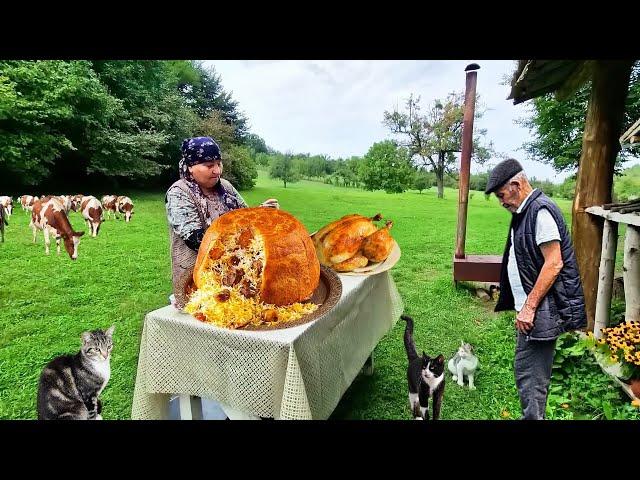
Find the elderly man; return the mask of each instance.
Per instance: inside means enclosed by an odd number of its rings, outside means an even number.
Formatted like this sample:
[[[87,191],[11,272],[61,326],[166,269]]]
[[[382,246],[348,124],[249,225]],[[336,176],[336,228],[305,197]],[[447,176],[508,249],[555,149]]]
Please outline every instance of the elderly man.
[[[584,298],[577,264],[569,233],[560,209],[543,192],[531,187],[520,163],[513,159],[507,159],[496,166],[490,174],[485,193],[495,193],[502,206],[513,214],[503,258],[500,286],[500,296],[494,311],[517,310],[516,322],[517,336],[514,366],[516,384],[520,398],[524,419],[544,419],[547,398],[557,337],[566,331],[584,328],[586,324]]]

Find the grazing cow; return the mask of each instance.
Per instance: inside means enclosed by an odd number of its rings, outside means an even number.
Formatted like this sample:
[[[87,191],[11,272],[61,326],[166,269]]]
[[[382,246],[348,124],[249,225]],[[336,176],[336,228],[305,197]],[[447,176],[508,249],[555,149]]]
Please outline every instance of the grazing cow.
[[[49,254],[50,238],[50,233],[56,237],[57,254],[60,255],[60,237],[64,242],[65,248],[72,260],[77,259],[78,253],[78,246],[80,242],[80,237],[85,233],[74,231],[64,210],[64,206],[57,197],[45,197],[44,199],[36,201],[33,207],[30,225],[33,231],[33,242],[36,243],[36,234],[38,229],[43,231],[45,242],[45,251],[47,255]]]
[[[5,211],[9,217],[11,216],[12,212],[13,205],[13,201],[12,197],[8,196],[0,196],[0,205]]]
[[[86,196],[82,194],[77,194],[72,196],[71,197],[71,204],[72,202],[71,209],[76,212],[82,211],[81,210],[81,205],[82,199]]]
[[[8,221],[6,220],[6,216],[4,208],[0,207],[0,235],[2,243],[4,243],[4,233],[5,225],[8,226]]]
[[[129,197],[125,196],[119,196],[117,200],[117,211],[125,216],[125,222],[129,222],[133,213],[133,203]]]
[[[70,211],[72,207],[72,197],[67,195],[58,195],[57,197],[61,202],[63,206],[64,210],[64,211],[67,215]]]
[[[22,209],[28,213],[32,208],[34,202],[37,197],[34,197],[30,195],[22,195],[19,199]]]
[[[114,217],[118,219],[117,214],[118,213],[117,206],[117,196],[113,195],[106,195],[102,197],[102,205],[104,210],[107,214],[107,218],[110,218],[110,214],[113,213]]]
[[[92,237],[96,237],[99,231],[102,220],[103,220],[102,215],[103,211],[100,202],[94,196],[84,196],[81,201],[80,208],[82,215],[91,231]]]
[[[26,208],[29,214],[29,212],[31,212],[36,201],[40,200],[41,197],[35,196],[33,196],[27,205]]]

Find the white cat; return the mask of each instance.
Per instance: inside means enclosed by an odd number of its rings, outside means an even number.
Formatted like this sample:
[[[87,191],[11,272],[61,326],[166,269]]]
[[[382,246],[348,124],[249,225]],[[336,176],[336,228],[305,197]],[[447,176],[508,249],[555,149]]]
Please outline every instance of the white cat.
[[[469,344],[461,340],[461,344],[455,356],[448,361],[448,370],[453,374],[452,380],[457,382],[459,386],[464,386],[464,376],[467,376],[469,385],[469,389],[474,390],[474,373],[478,366],[478,358],[473,353],[473,347]]]

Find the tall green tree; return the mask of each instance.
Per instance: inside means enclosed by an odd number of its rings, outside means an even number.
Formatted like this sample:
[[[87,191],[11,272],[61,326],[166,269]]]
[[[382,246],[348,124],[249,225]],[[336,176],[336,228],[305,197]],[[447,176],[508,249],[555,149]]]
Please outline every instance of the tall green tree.
[[[112,96],[93,71],[89,61],[1,61],[0,65],[2,92],[0,96],[0,166],[20,184],[34,185],[48,177],[54,167],[65,159],[76,160],[78,174],[86,173],[88,161],[83,148],[88,142],[88,135],[100,145],[109,139],[104,136],[123,109],[122,103]]]
[[[248,122],[244,114],[238,110],[238,102],[232,98],[232,94],[225,91],[222,85],[220,75],[216,72],[214,67],[207,67],[201,62],[193,62],[193,66],[199,75],[198,81],[191,84],[183,86],[183,92],[193,110],[202,118],[209,118],[214,111],[222,112],[225,122],[234,127],[234,135],[237,143],[243,143],[249,133]]]
[[[435,174],[432,172],[428,172],[425,170],[421,169],[416,172],[413,182],[412,188],[418,190],[421,195],[422,190],[426,190],[435,185],[436,183]]]
[[[266,153],[270,152],[264,140],[258,135],[253,133],[249,133],[246,137],[244,144],[249,148],[249,150],[254,158],[258,153]]]
[[[235,138],[234,127],[226,122],[222,112],[213,110],[208,117],[201,119],[196,130],[196,136],[208,136],[214,138],[222,150],[226,149],[232,145],[237,143]]]
[[[552,165],[556,171],[565,171],[577,168],[581,155],[583,136],[587,110],[592,84],[588,82],[573,95],[563,101],[555,100],[554,95],[550,94],[534,99],[530,104],[529,115],[515,122],[528,128],[532,135],[532,139],[524,144],[522,148],[528,154],[531,159]],[[623,132],[640,118],[640,62],[636,62],[632,70],[623,123]],[[640,154],[640,147],[629,149],[621,150],[616,159],[618,170],[627,159]]]
[[[224,168],[224,172],[223,176],[233,184],[238,190],[247,190],[255,186],[255,180],[258,175],[255,163],[251,157],[250,151],[247,147],[240,145],[233,144],[222,151],[222,157]]]
[[[430,168],[436,175],[438,191],[438,198],[442,198],[444,191],[444,178],[446,174],[455,174],[456,153],[461,151],[462,130],[464,110],[464,95],[460,93],[452,93],[444,101],[436,99],[429,105],[425,114],[421,114],[420,97],[412,95],[407,99],[404,110],[385,111],[383,123],[389,128],[391,132],[399,137],[399,143],[407,148],[411,159],[417,166]],[[474,133],[472,158],[481,163],[485,161],[494,153],[492,142],[485,146],[481,140],[486,134],[486,129],[476,129]],[[475,119],[481,118],[483,114],[482,108],[475,108]]]
[[[273,156],[271,160],[269,173],[271,178],[283,180],[284,188],[286,188],[287,183],[293,183],[298,181],[300,177],[298,172],[294,167],[294,159],[293,154],[288,153],[286,154],[278,154]]]
[[[207,134],[215,137],[230,155],[227,172],[239,181],[240,187],[252,185],[255,167],[252,163],[252,150],[233,150],[247,140],[254,150],[268,150],[263,140],[254,135],[247,137],[247,121],[230,94],[224,91],[215,70],[204,68],[201,63],[182,60],[166,61],[136,60],[48,61],[0,61],[0,171],[0,187],[7,185],[17,188],[21,185],[70,185],[69,179],[78,179],[77,184],[87,185],[86,180],[94,180],[94,186],[109,181],[113,186],[118,179],[133,181],[138,185],[161,179],[165,182],[176,176],[182,140],[196,134]]]
[[[366,190],[383,190],[388,193],[401,193],[412,185],[414,177],[414,169],[412,166],[407,148],[399,147],[394,141],[388,140],[381,142],[375,143],[368,151],[360,165],[359,177]]]
[[[619,175],[614,178],[614,188],[615,196],[617,201],[625,201],[640,198],[640,165],[636,165],[625,170]]]

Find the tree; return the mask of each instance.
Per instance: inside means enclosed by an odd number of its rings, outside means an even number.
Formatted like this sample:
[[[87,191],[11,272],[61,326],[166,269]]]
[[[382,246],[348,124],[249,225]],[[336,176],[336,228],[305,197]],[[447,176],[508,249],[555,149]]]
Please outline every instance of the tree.
[[[261,153],[267,154],[269,150],[265,142],[261,137],[253,133],[251,133],[246,136],[245,145],[247,146],[254,157],[258,154]]]
[[[470,174],[469,185],[470,190],[480,191],[485,192],[490,172],[482,172],[477,174]]]
[[[532,132],[533,140],[525,143],[522,148],[532,159],[552,165],[557,172],[576,169],[581,155],[587,108],[591,92],[591,82],[588,82],[573,95],[563,101],[557,101],[552,93],[533,100],[529,116],[515,122],[528,128]],[[630,79],[629,90],[625,103],[625,111],[622,130],[629,128],[640,116],[640,62],[636,62],[633,67]],[[637,149],[621,150],[616,159],[617,170],[628,159],[632,156],[637,156],[640,151]]]
[[[443,197],[445,174],[451,174],[455,168],[456,158],[455,153],[461,151],[461,141],[464,107],[464,95],[460,93],[451,93],[444,102],[437,99],[431,103],[425,116],[420,114],[420,97],[410,96],[406,103],[406,108],[404,112],[395,111],[391,112],[385,111],[383,123],[395,134],[401,138],[401,145],[408,148],[410,158],[419,166],[428,167],[435,173],[438,187],[438,199]],[[493,152],[493,147],[491,143],[486,147],[481,144],[480,138],[486,134],[486,130],[476,129],[473,142],[474,146],[473,158],[480,163],[486,161]],[[475,110],[475,119],[481,118],[483,114],[480,108]]]
[[[565,179],[564,182],[556,187],[555,195],[566,199],[573,200],[575,195],[576,181],[576,176],[574,175]]]
[[[232,99],[232,95],[224,90],[221,81],[220,76],[213,67],[208,68],[204,66],[202,62],[193,62],[194,69],[198,71],[199,77],[198,81],[183,87],[184,94],[189,104],[201,118],[209,118],[214,111],[222,112],[225,122],[234,127],[234,135],[236,142],[243,144],[248,134],[248,126],[246,117],[238,109],[238,102]]]
[[[70,140],[61,130],[61,124],[73,117],[73,110],[67,101],[73,85],[82,79],[82,75],[74,75],[68,62],[59,61],[43,62],[15,61],[0,61],[0,164],[4,174],[28,184],[36,184],[49,175],[51,168],[61,153],[74,148]],[[107,93],[103,91],[98,103],[107,97]],[[92,87],[101,87],[95,78]],[[88,94],[93,93],[94,89],[89,89]]]
[[[336,166],[333,174],[337,185],[341,179],[342,186],[347,187],[354,187],[358,185],[358,175],[360,159],[357,157],[353,157],[348,160],[341,159],[336,159],[335,162]]]
[[[143,178],[156,175],[175,163],[174,153],[179,146],[171,148],[174,143],[180,143],[176,133],[185,133],[193,126],[193,116],[188,113],[177,89],[178,79],[174,67],[163,61],[97,61],[91,61],[91,67],[114,101],[112,110],[99,118],[98,125],[85,125],[75,141],[79,145],[78,152],[88,159],[87,173],[100,173],[106,176],[116,176],[132,178]],[[179,126],[181,132],[172,129]]]
[[[257,153],[255,156],[255,161],[257,165],[264,166],[269,166],[271,155],[267,153]]]
[[[97,174],[143,178],[160,173],[165,167],[160,161],[163,147],[171,136],[168,130],[175,112],[182,106],[163,62],[24,61],[0,62],[0,69],[3,73],[3,111],[0,115],[0,160],[20,184],[37,184],[52,176],[64,180],[77,175]]]
[[[366,190],[384,190],[388,193],[401,193],[412,185],[414,174],[414,170],[411,164],[408,152],[406,148],[399,148],[394,141],[388,140],[381,142],[375,143],[369,150],[360,164],[359,177]]]
[[[284,184],[284,188],[286,188],[287,182],[292,183],[299,181],[299,174],[294,168],[293,154],[287,154],[278,154],[273,156],[270,163],[270,177],[273,178],[282,180]]]
[[[225,121],[223,113],[219,111],[212,111],[209,116],[200,120],[196,131],[196,135],[201,136],[208,136],[213,138],[219,145],[222,151],[229,147],[235,143],[234,127]]]
[[[224,168],[224,177],[228,180],[239,190],[245,190],[255,187],[255,179],[259,176],[254,162],[247,147],[239,145],[232,144],[222,151],[222,157]]]
[[[640,198],[640,165],[635,165],[635,166],[627,169],[620,175],[615,178],[614,183],[614,188],[615,196],[617,201],[625,201]]]
[[[56,61],[0,61],[0,172],[0,184],[14,189],[24,185],[84,185],[118,184],[116,179],[135,181],[168,180],[169,174],[175,179],[182,140],[196,134],[214,136],[225,150],[243,142],[248,124],[229,94],[225,92],[215,71],[202,68],[201,64],[188,61],[119,61],[107,60],[79,61]],[[249,176],[238,174],[240,185],[251,185],[253,164],[241,169]],[[268,148],[258,136],[247,139],[256,149],[263,151]],[[245,165],[245,154],[239,154],[239,165]]]
[[[539,180],[535,177],[531,177],[530,182],[531,186],[540,190],[548,196],[553,197],[557,189],[557,186],[549,180]]]
[[[419,170],[416,174],[413,183],[413,188],[419,191],[420,195],[423,189],[424,190],[428,189],[435,184],[435,176],[432,172],[428,172],[424,170]]]

